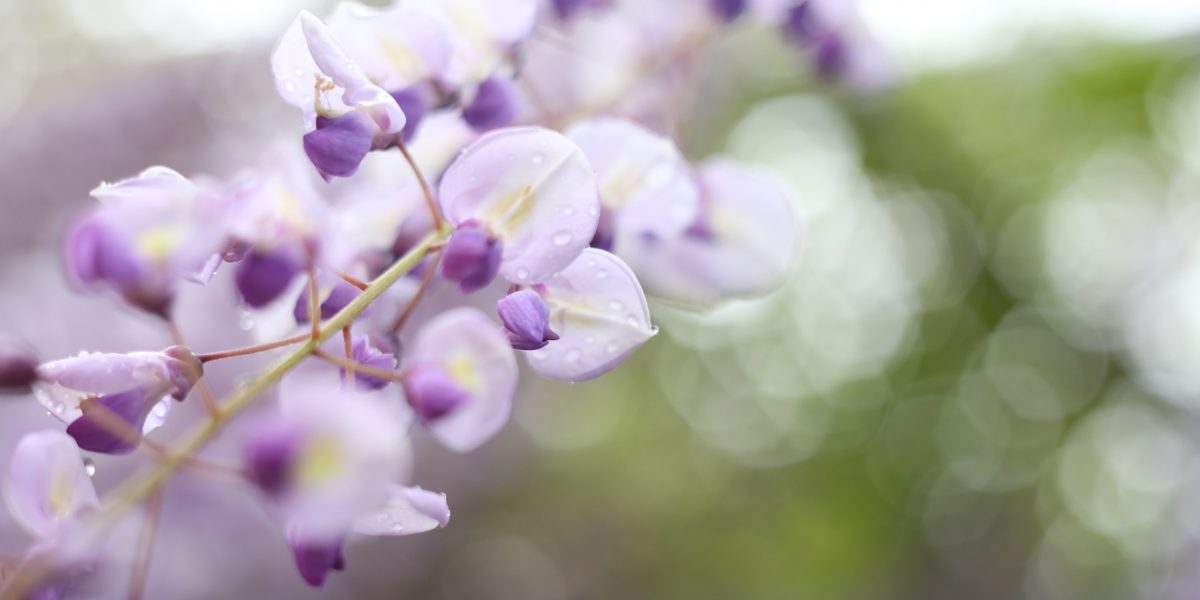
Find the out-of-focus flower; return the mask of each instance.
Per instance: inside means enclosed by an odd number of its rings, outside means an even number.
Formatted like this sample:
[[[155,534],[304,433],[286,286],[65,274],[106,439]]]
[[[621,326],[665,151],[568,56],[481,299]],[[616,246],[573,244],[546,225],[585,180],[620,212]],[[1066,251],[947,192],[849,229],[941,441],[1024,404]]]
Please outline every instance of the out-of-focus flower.
[[[280,413],[277,419],[262,421],[251,433],[243,448],[250,478],[279,502],[287,516],[287,537],[301,575],[311,586],[322,586],[329,571],[346,567],[341,545],[351,532],[373,535],[400,535],[425,531],[446,523],[450,514],[443,496],[397,485],[392,481],[400,469],[406,446],[404,439],[405,426],[397,406],[376,395],[343,385],[324,371],[294,373],[284,380],[280,390]]]
[[[468,147],[445,173],[440,186],[439,201],[449,222],[457,227],[446,248],[442,274],[459,283],[465,294],[486,286],[497,273],[512,283],[531,284],[545,280],[571,263],[588,244],[595,233],[599,211],[594,172],[578,146],[561,135],[543,128],[508,128],[487,134]]]
[[[101,186],[91,192],[100,205],[72,229],[66,240],[66,269],[77,283],[87,286],[104,286],[115,290],[129,303],[151,313],[167,316],[174,298],[177,282],[185,278],[204,283],[211,275],[226,239],[219,213],[218,193],[210,184],[200,185],[165,167],[153,167],[132,178]]]
[[[864,25],[852,0],[802,0],[781,9],[778,2],[767,2],[757,11],[770,22],[777,23],[787,41],[807,52],[814,69],[819,75],[837,79],[857,88],[871,90],[889,86],[896,77],[895,67],[890,57]]]
[[[545,302],[549,310],[549,327],[559,338],[529,353],[529,364],[534,370],[547,377],[569,381],[592,379],[613,369],[656,333],[658,329],[652,325],[646,300],[636,276],[623,261],[614,255],[599,249],[588,248],[569,266],[543,283],[533,287]]]
[[[452,450],[465,452],[475,449],[496,434],[508,420],[517,383],[518,372],[512,348],[501,330],[480,311],[463,307],[444,312],[425,324],[405,355],[403,388],[408,403],[433,436]]]
[[[0,335],[0,394],[20,394],[27,393],[38,379],[37,370],[38,358],[31,348],[19,341]]]
[[[722,159],[707,162],[699,168],[702,190],[701,207],[697,220],[682,234],[666,238],[631,236],[621,241],[622,253],[651,295],[695,306],[708,307],[727,299],[758,296],[773,289],[782,283],[796,253],[798,229],[786,189],[769,174]]]
[[[75,357],[44,363],[37,368],[40,382],[35,388],[36,396],[53,415],[68,423],[67,433],[85,450],[113,454],[131,453],[139,444],[143,435],[163,424],[169,409],[171,400],[182,401],[203,372],[202,364],[190,350],[177,346],[158,352],[138,352],[125,354],[83,353]]]
[[[596,170],[604,215],[593,246],[622,253],[614,244],[626,236],[672,237],[685,231],[696,219],[699,203],[699,191],[690,166],[669,138],[657,134],[631,121],[605,117],[577,124],[567,132],[568,137],[578,144]]]

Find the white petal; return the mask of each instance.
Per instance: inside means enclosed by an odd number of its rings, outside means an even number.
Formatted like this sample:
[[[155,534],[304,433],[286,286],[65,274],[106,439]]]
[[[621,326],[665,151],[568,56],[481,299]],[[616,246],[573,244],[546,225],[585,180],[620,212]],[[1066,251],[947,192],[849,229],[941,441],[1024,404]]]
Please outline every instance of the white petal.
[[[410,487],[394,485],[390,491],[389,499],[383,506],[360,515],[354,523],[354,532],[365,535],[385,536],[409,535],[428,531],[448,525],[450,513],[445,494],[428,491],[418,487]]]
[[[5,497],[9,510],[18,523],[36,537],[45,538],[53,535],[62,523],[85,509],[96,509],[100,504],[93,484],[85,469],[82,456],[74,440],[65,433],[55,430],[32,432],[21,439],[11,457]]]
[[[586,249],[574,263],[546,282],[543,294],[551,310],[550,328],[561,337],[539,350],[529,352],[529,365],[545,377],[570,381],[587,380],[598,376],[614,368],[658,331],[652,324],[645,297],[634,273],[616,256],[598,249]]]

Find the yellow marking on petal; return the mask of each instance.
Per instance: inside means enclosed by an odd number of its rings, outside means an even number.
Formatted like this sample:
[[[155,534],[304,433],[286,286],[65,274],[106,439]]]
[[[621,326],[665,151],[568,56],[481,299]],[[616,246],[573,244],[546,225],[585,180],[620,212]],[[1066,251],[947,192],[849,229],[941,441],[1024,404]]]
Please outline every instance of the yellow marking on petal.
[[[485,218],[499,236],[503,238],[519,227],[530,215],[535,198],[530,186],[526,186],[517,192],[508,196],[497,202],[487,211]]]
[[[147,230],[138,237],[136,247],[139,254],[155,263],[162,264],[166,262],[177,245],[180,237],[180,226],[164,226]]]
[[[327,437],[320,437],[307,444],[304,449],[297,464],[296,475],[297,480],[300,485],[314,487],[326,483],[335,477],[343,470],[344,456],[343,448],[334,439]]]
[[[53,479],[51,487],[48,491],[48,499],[51,515],[56,519],[63,519],[70,516],[72,508],[72,501],[74,494],[74,482],[69,478],[60,476]]]
[[[383,53],[405,80],[419,78],[426,72],[423,58],[401,39],[393,36],[388,36],[378,40]]]
[[[462,387],[471,392],[479,391],[481,383],[475,363],[467,354],[461,354],[447,363],[447,370],[450,374]]]

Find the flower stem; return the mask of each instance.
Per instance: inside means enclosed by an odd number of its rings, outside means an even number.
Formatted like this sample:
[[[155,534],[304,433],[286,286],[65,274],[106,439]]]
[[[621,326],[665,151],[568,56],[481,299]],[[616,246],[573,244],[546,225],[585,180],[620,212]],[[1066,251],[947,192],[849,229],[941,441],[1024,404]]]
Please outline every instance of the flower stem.
[[[204,363],[230,358],[255,354],[302,342],[311,339],[311,334],[306,333],[273,342],[245,347],[203,354],[198,355],[199,360]]]
[[[149,569],[155,537],[162,510],[165,492],[165,487],[158,489],[150,496],[146,511],[145,520],[139,541],[138,552],[131,577],[131,583],[128,596],[128,600],[143,600],[148,581]]]
[[[443,217],[429,185],[421,170],[411,155],[405,144],[402,141],[397,143],[397,146],[419,182],[424,198],[433,220],[434,229],[439,231],[443,228],[444,217]]]

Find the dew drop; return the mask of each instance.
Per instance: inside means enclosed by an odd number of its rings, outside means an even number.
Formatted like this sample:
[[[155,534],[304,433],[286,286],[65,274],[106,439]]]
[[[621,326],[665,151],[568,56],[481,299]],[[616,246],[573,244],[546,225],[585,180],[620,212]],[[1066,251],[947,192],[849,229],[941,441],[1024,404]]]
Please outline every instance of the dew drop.
[[[524,280],[528,279],[529,275],[529,271],[524,268],[519,268],[516,273],[516,277],[520,280]]]
[[[641,325],[639,321],[635,316],[631,314],[626,317],[626,322],[630,325],[636,327],[640,327]]]
[[[90,477],[94,476],[96,472],[96,467],[94,461],[90,458],[84,458],[83,463],[84,469],[87,475]]]
[[[606,351],[610,354],[616,354],[620,346],[615,342],[609,342],[605,347]]]
[[[582,357],[582,354],[580,350],[573,348],[566,352],[565,357],[568,362],[575,363],[579,362]]]
[[[575,214],[575,208],[568,206],[563,208],[563,214],[570,216],[571,215]]]
[[[300,77],[304,75],[304,71],[302,68],[298,67],[294,69],[294,72],[296,76]]]
[[[390,527],[391,532],[398,534],[404,532],[405,529],[403,525],[398,523],[393,523]]]
[[[623,309],[623,305],[619,302],[615,300],[609,301],[609,308],[614,311],[619,311]]]
[[[565,246],[570,243],[573,239],[573,235],[569,232],[565,231],[560,231],[554,235],[552,239],[554,244],[558,246]]]
[[[532,156],[532,160],[533,164],[538,165],[542,164],[545,160],[545,155],[539,151]]]
[[[238,321],[238,327],[243,331],[248,331],[254,328],[255,323],[253,319],[247,314],[240,317]]]
[[[598,207],[596,206],[592,206],[589,210],[589,215],[594,216],[598,216],[600,211]]]
[[[599,279],[603,279],[607,278],[608,274],[607,270],[605,269],[601,269],[596,272],[596,277]]]

